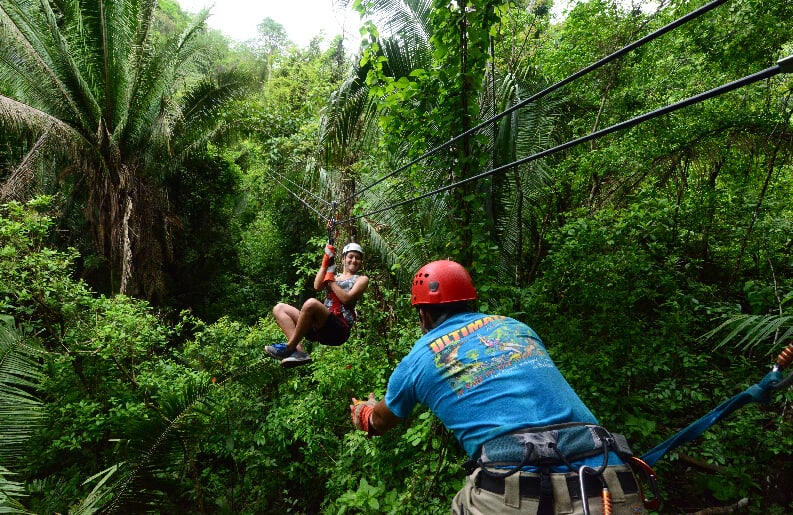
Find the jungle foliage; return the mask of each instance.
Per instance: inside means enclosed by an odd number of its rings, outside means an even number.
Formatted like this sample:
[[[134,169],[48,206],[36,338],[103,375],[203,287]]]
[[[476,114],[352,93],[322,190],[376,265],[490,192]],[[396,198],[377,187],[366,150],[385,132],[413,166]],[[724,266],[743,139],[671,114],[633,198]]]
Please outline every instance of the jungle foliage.
[[[116,18],[102,29],[82,1],[37,4],[46,25],[26,27],[22,1],[0,0],[0,402],[0,513],[274,513],[383,514],[445,513],[463,480],[464,454],[452,435],[423,407],[391,433],[373,440],[351,429],[349,398],[384,394],[389,374],[420,334],[409,300],[407,279],[426,260],[450,257],[468,265],[479,291],[478,309],[519,318],[536,329],[565,376],[606,427],[625,435],[639,455],[763,377],[793,333],[793,213],[789,200],[793,191],[793,79],[782,73],[637,125],[518,164],[514,162],[765,69],[793,54],[793,5],[786,1],[732,0],[562,87],[555,84],[705,4],[701,1],[632,6],[601,0],[579,2],[557,18],[551,2],[368,0],[353,2],[363,17],[360,54],[350,57],[340,37],[297,49],[274,20],[262,20],[259,41],[235,45],[186,15],[171,1],[113,0]],[[656,465],[664,500],[660,513],[693,513],[713,506],[779,515],[793,510],[793,390],[774,392],[768,404],[750,404]],[[298,305],[310,295],[332,207],[337,207],[338,241],[356,239],[367,249],[364,272],[372,278],[350,341],[341,347],[313,346],[311,365],[287,370],[264,354],[263,346],[283,339],[269,311],[279,300]],[[115,40],[140,52],[101,71],[93,58]],[[111,252],[126,230],[138,238]],[[545,88],[554,92],[526,103]]]

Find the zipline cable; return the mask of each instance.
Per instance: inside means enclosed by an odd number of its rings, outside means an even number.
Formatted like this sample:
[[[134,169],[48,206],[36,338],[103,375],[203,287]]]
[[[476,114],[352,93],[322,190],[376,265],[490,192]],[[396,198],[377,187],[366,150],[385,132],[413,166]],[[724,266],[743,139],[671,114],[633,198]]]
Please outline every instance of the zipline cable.
[[[778,61],[776,65],[734,81],[681,101],[619,123],[576,139],[476,175],[445,186],[418,196],[395,203],[383,208],[349,218],[339,223],[347,223],[392,209],[422,199],[495,174],[502,171],[545,157],[577,145],[623,129],[629,128],[656,117],[667,114],[764,79],[770,78],[780,73],[793,73],[793,55]]]
[[[272,176],[272,174],[276,174],[286,181],[303,191],[303,192],[329,207],[331,207],[333,203],[325,200],[323,198],[304,187],[296,183],[281,173],[274,170],[268,170],[267,172]],[[282,182],[278,181],[282,186],[284,186]]]
[[[329,241],[333,241],[333,236],[331,235],[339,224],[338,220],[334,217],[339,204],[337,201],[328,201],[299,184],[293,181],[281,173],[274,170],[266,170],[267,173],[282,187],[294,196],[302,203],[317,214],[323,220],[327,220],[328,235]],[[324,207],[329,210],[330,215],[326,216],[317,209],[311,206],[293,190],[286,186],[278,177],[282,178],[306,194],[324,204]],[[277,177],[272,174],[277,174]]]
[[[398,168],[355,193],[358,196],[386,180],[446,148],[462,138],[472,134],[489,125],[495,121],[549,94],[554,91],[641,46],[698,17],[728,1],[729,0],[715,0],[680,18],[618,50],[587,67],[548,87],[484,121],[472,128],[452,138],[446,142],[428,151],[404,165]],[[342,202],[349,202],[354,196],[350,196]]]
[[[294,196],[297,200],[310,210],[317,214],[320,219],[325,219],[326,217],[317,209],[312,206],[302,198],[295,192],[285,185],[279,178],[269,171],[264,171],[283,188],[288,192]],[[319,198],[325,203],[324,199]]]

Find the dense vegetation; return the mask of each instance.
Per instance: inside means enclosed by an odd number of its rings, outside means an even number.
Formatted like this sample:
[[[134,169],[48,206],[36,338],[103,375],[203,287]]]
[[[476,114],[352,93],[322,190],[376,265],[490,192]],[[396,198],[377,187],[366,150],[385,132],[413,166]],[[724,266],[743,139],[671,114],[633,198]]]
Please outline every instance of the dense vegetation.
[[[463,453],[453,436],[428,412],[420,408],[400,429],[372,440],[350,427],[348,399],[373,391],[381,398],[390,372],[420,334],[407,296],[409,276],[425,261],[448,256],[467,264],[480,291],[479,309],[516,317],[537,329],[559,367],[606,427],[626,435],[639,455],[763,377],[793,333],[793,208],[793,82],[787,57],[793,55],[793,4],[787,1],[665,2],[645,8],[601,0],[581,1],[557,20],[550,1],[356,1],[363,27],[359,53],[351,57],[340,37],[297,48],[274,20],[262,20],[259,40],[237,45],[204,28],[206,12],[192,20],[171,0],[0,2],[0,513],[445,513],[463,480]],[[721,506],[747,513],[781,514],[793,511],[793,391],[775,391],[767,404],[749,405],[657,463],[665,513],[685,513]],[[278,300],[298,304],[309,295],[331,214],[338,222],[338,241],[357,239],[366,247],[365,271],[371,278],[351,341],[340,347],[314,346],[312,365],[286,370],[264,355],[262,347],[283,338],[269,311]],[[587,136],[777,65],[784,71],[599,137]],[[707,4],[713,9],[559,87],[568,77]]]

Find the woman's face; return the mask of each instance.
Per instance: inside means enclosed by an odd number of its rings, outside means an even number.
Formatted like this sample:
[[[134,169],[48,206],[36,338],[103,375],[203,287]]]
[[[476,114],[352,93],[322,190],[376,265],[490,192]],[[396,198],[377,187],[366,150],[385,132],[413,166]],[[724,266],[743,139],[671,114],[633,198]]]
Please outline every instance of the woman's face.
[[[343,257],[343,262],[346,270],[352,273],[359,270],[361,266],[362,262],[362,256],[359,252],[355,251],[348,251]]]

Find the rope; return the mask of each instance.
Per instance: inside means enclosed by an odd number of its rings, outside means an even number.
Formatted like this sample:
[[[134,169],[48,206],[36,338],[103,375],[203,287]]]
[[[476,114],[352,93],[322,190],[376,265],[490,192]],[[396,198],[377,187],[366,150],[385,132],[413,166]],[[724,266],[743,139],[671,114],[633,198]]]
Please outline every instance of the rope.
[[[781,375],[780,371],[773,371],[768,373],[760,383],[753,385],[744,391],[725,401],[708,413],[671,437],[644,454],[641,459],[651,466],[653,465],[670,450],[695,439],[713,425],[740,408],[751,402],[768,403],[770,390],[775,389],[780,381]]]
[[[360,190],[354,195],[358,196],[386,180],[446,148],[462,138],[470,135],[476,132],[497,120],[545,96],[567,84],[611,62],[633,50],[708,12],[726,2],[728,0],[715,0],[670,23],[646,36],[641,38],[585,68],[552,85],[456,136],[393,171]],[[353,195],[343,200],[345,203],[353,199]]]
[[[506,170],[556,153],[577,145],[617,131],[629,128],[656,117],[667,114],[742,87],[774,76],[780,73],[791,73],[789,64],[792,56],[781,60],[775,65],[737,80],[667,106],[633,118],[551,148],[473,176],[411,198],[390,205],[386,207],[355,216],[339,223],[347,223],[411,203]]]
[[[786,389],[793,381],[793,373],[784,378],[781,372],[793,363],[793,343],[790,343],[778,356],[772,369],[760,382],[727,400],[705,415],[643,455],[641,459],[651,466],[670,450],[695,439],[713,425],[738,409],[751,402],[769,403],[771,391]]]

